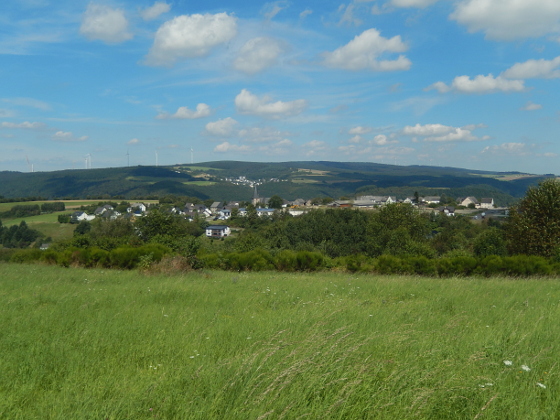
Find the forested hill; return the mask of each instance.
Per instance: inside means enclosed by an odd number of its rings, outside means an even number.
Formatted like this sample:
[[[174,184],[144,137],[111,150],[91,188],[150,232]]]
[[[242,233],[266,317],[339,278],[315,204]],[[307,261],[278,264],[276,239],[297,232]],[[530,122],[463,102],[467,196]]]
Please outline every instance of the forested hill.
[[[508,173],[478,171],[458,168],[421,166],[400,166],[361,162],[293,162],[265,163],[230,161],[218,161],[189,165],[178,165],[166,167],[152,167],[148,166],[71,170],[29,173],[13,172],[0,172],[0,195],[7,198],[33,196],[49,198],[78,198],[110,196],[120,196],[128,198],[169,195],[169,194],[221,200],[249,200],[254,194],[248,181],[244,184],[237,181],[242,177],[247,180],[259,182],[258,191],[260,196],[270,197],[275,194],[287,199],[322,197],[339,197],[371,194],[378,195],[392,195],[403,198],[417,192],[421,195],[435,195],[492,197],[501,204],[508,204],[524,194],[528,187],[551,175],[533,175],[514,172]]]

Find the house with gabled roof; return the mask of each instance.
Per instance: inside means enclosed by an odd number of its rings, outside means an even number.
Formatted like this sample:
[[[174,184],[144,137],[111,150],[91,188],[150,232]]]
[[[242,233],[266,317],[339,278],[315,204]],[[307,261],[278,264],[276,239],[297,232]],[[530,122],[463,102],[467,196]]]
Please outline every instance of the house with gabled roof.
[[[487,209],[491,209],[495,206],[493,198],[482,198],[478,207],[481,208]]]
[[[231,233],[229,226],[225,225],[211,225],[206,228],[206,236],[212,238],[221,238],[229,236]]]

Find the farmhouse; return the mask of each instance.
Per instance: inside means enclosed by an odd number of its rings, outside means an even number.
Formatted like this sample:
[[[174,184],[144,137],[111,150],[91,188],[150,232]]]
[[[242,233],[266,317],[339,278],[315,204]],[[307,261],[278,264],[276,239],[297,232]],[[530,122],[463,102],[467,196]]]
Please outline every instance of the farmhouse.
[[[493,198],[482,198],[480,204],[479,203],[479,208],[490,209],[494,208],[494,202]]]
[[[207,237],[216,238],[222,238],[230,235],[231,232],[229,226],[225,225],[211,225],[206,228],[206,235]]]

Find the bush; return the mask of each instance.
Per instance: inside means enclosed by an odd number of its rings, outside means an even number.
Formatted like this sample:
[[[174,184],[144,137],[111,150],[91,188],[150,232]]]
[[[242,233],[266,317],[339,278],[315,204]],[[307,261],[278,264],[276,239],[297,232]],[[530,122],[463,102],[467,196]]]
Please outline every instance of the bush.
[[[300,251],[296,253],[297,269],[300,271],[315,271],[319,269],[323,266],[324,260],[323,255],[318,252],[304,251]]]
[[[553,265],[546,259],[539,256],[518,255],[516,256],[508,257],[504,258],[504,265],[506,273],[511,276],[518,276],[525,277],[538,275],[541,276],[546,276],[553,273]]]
[[[11,255],[10,262],[21,263],[27,263],[35,261],[39,261],[42,255],[42,251],[38,249],[27,249],[25,250],[17,250]]]

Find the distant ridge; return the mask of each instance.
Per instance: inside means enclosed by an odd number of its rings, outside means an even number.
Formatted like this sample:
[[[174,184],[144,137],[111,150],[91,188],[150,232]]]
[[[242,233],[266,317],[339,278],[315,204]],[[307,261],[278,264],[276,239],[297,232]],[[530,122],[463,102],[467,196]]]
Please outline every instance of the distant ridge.
[[[524,194],[528,187],[554,174],[538,175],[515,172],[495,172],[458,168],[414,165],[410,166],[400,166],[367,162],[302,161],[272,162],[212,161],[194,164],[181,164],[170,166],[146,166],[68,170],[26,173],[9,171],[0,172],[0,195],[6,198],[36,196],[51,198],[76,198],[121,197],[130,199],[138,197],[172,195],[196,197],[202,199],[212,198],[222,200],[251,200],[253,190],[246,185],[236,185],[226,180],[241,177],[259,182],[259,194],[267,197],[277,194],[286,199],[321,197],[327,196],[335,198],[372,193],[392,194],[401,197],[412,196],[416,191],[420,194],[444,193],[453,196],[492,196],[506,205]]]

